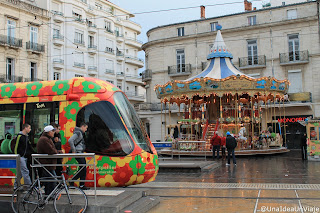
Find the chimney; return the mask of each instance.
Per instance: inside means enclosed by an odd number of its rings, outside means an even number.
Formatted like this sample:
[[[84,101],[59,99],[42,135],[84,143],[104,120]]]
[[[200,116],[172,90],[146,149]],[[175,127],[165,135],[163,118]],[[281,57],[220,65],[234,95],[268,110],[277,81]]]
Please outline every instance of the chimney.
[[[205,6],[202,5],[200,6],[201,10],[201,15],[200,13],[201,19],[205,19]]]
[[[252,3],[247,1],[248,0],[244,0],[244,3],[245,11],[252,11]]]

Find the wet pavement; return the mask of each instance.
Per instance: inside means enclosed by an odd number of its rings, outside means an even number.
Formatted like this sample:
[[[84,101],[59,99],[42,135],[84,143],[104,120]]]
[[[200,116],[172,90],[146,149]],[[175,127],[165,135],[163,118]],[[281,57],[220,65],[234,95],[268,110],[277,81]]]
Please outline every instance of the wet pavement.
[[[153,196],[160,196],[161,203],[148,212],[150,213],[179,212],[320,212],[320,162],[309,162],[301,160],[299,150],[279,155],[271,155],[252,157],[241,157],[237,158],[237,166],[232,165],[226,166],[224,161],[219,161],[221,166],[210,171],[199,173],[159,173],[155,182],[130,187],[139,187],[149,189],[148,195]]]

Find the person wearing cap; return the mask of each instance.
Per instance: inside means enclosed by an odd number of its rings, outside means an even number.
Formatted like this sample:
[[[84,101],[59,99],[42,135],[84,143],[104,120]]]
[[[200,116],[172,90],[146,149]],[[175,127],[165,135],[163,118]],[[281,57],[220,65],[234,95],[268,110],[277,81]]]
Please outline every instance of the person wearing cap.
[[[226,164],[227,166],[230,165],[230,156],[232,153],[233,161],[234,165],[236,165],[236,160],[234,152],[235,147],[236,149],[237,144],[236,139],[231,135],[229,131],[225,134],[227,135],[226,140],[226,146],[228,153],[228,160],[227,158],[228,162]]]
[[[39,139],[37,144],[37,148],[38,154],[47,154],[51,155],[54,154],[58,154],[58,153],[57,149],[56,149],[52,139],[53,139],[56,129],[51,125],[49,125],[44,128],[44,131]],[[56,176],[55,170],[57,166],[43,166],[47,169],[43,169],[41,175],[43,177],[53,177],[50,175]],[[45,190],[45,194],[48,195],[51,193],[55,186],[55,182],[44,182]],[[57,159],[55,158],[41,158],[40,161],[41,164],[57,164]],[[49,171],[50,173],[47,172]]]
[[[219,137],[218,132],[217,130],[211,139],[210,142],[212,146],[213,158],[214,161],[216,157],[215,156],[215,151],[217,151],[217,159],[219,159],[219,154],[220,150],[221,140],[220,135]]]

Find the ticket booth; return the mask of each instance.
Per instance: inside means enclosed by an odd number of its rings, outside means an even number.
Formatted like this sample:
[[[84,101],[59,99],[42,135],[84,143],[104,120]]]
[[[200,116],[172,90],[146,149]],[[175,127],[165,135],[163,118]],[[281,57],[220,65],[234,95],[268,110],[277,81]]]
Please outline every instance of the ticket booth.
[[[307,124],[307,128],[308,146],[307,150],[308,154],[308,160],[316,161],[320,161],[320,141],[319,137],[320,127],[320,120],[309,120]]]

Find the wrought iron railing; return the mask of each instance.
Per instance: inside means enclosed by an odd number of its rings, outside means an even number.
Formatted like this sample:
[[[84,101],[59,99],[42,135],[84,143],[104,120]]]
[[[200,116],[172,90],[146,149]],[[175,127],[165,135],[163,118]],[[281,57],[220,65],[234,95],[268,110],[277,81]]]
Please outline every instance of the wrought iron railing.
[[[171,75],[186,74],[190,74],[191,72],[191,64],[180,64],[178,65],[168,66],[168,74]]]
[[[116,54],[116,56],[124,56],[123,52],[119,51],[117,51]]]
[[[26,42],[26,49],[29,50],[27,49],[32,50],[38,52],[44,52],[45,50],[45,45],[43,45],[29,41],[30,42]]]
[[[62,12],[58,11],[52,10],[52,13],[55,15],[65,16],[64,15]]]
[[[97,45],[93,45],[92,44],[88,45],[89,50],[90,49],[92,49],[96,50],[97,49]]]
[[[146,69],[148,70],[145,70],[141,73],[142,77],[142,81],[147,81],[152,79],[152,70],[150,69]]]
[[[86,4],[87,4],[87,0],[81,0],[81,2],[82,2]]]
[[[119,31],[115,31],[115,35],[118,37],[123,37],[123,33],[122,35]]]
[[[0,45],[7,45],[12,47],[16,47],[17,48],[22,47],[22,39],[18,39],[16,38],[3,35],[0,35]]]
[[[135,109],[138,110],[146,110],[157,111],[161,111],[161,103],[138,103],[134,104]],[[170,110],[178,110],[179,108],[177,105],[172,105],[174,106],[170,106]],[[166,108],[163,103],[162,106],[162,110],[169,110],[169,107],[167,103]],[[180,106],[180,111],[183,112],[183,108],[184,106],[182,105]]]
[[[0,76],[0,83],[10,83],[19,82],[23,82],[23,77],[21,76],[9,75],[3,74],[1,75]]]
[[[125,94],[129,97],[131,97],[143,99],[145,98],[145,95],[144,94],[140,94],[136,92],[125,92]]]
[[[114,52],[113,48],[107,47],[105,48],[105,52],[109,53],[114,54]]]
[[[143,62],[144,62],[144,60],[140,58],[131,56],[126,56],[126,58],[138,61]]]
[[[119,76],[124,76],[124,73],[122,72],[117,72],[116,75]]]
[[[97,25],[89,22],[88,25],[88,27],[97,28]]]
[[[143,42],[135,38],[129,38],[131,37],[128,38],[126,37],[127,40],[132,40],[141,44],[143,44]]]
[[[64,38],[64,36],[60,34],[54,34],[53,37],[54,39],[58,39],[63,40]]]
[[[113,33],[115,32],[111,30],[112,29],[106,28],[105,27],[106,31],[106,32],[114,34]]]
[[[43,79],[33,78],[25,78],[24,82],[25,81],[26,82],[39,81],[43,81]]]
[[[114,74],[114,70],[112,69],[106,69],[105,72],[107,74]]]
[[[86,21],[78,17],[74,17],[74,21],[81,23],[84,23]]]
[[[298,51],[285,53],[281,53],[279,54],[280,60],[280,64],[288,63],[301,62],[308,62],[309,60],[309,55],[308,50],[304,51]]]
[[[59,58],[54,58],[53,60],[53,64],[54,63],[64,64],[64,60]]]
[[[92,71],[96,71],[97,70],[97,66],[88,66],[88,70]]]
[[[82,68],[85,68],[85,64],[84,63],[74,62],[74,66]]]
[[[74,43],[76,44],[85,45],[85,44],[83,40],[74,39]]]
[[[239,58],[239,67],[249,67],[253,66],[251,67],[258,66],[266,66],[266,56],[264,55],[260,56],[245,57]]]

